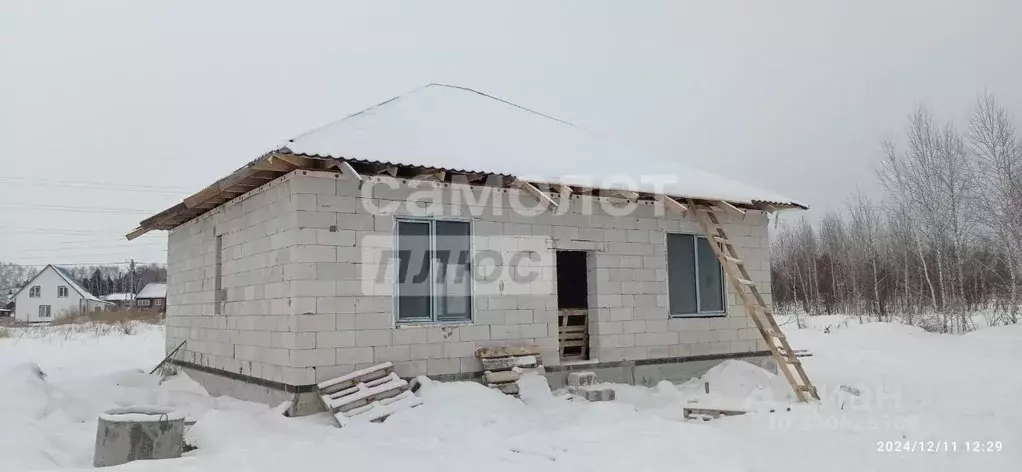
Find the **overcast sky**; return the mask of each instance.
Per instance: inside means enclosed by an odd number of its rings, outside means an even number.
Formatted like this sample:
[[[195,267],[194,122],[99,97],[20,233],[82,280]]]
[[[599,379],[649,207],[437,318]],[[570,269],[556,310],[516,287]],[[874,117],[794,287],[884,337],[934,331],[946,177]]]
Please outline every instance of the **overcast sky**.
[[[900,133],[908,113],[918,102],[928,104],[939,117],[964,122],[978,91],[991,90],[1018,116],[1022,114],[1022,1],[659,1],[359,2],[39,1],[0,1],[0,246],[0,260],[30,264],[165,261],[165,234],[159,231],[128,244],[122,236],[141,221],[293,136],[431,81],[468,86],[669,156],[807,202],[813,217],[842,206],[855,189],[879,196],[873,170],[883,133]]]

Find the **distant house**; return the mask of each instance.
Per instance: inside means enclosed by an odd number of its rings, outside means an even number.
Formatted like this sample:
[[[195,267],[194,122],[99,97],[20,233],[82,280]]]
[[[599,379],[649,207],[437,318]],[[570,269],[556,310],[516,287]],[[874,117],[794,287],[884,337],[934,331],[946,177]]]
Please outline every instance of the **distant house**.
[[[0,317],[6,318],[7,317],[11,317],[13,314],[15,303],[12,299],[11,301],[5,304],[0,307]]]
[[[98,297],[103,300],[111,303],[118,308],[130,308],[134,306],[135,295],[129,292],[127,293],[112,293]]]
[[[26,322],[48,322],[61,315],[78,315],[89,312],[102,310],[111,304],[93,295],[80,286],[65,269],[52,265],[48,265],[16,293],[14,315],[15,321]]]
[[[167,283],[149,283],[136,295],[135,303],[138,309],[165,312],[167,289]]]

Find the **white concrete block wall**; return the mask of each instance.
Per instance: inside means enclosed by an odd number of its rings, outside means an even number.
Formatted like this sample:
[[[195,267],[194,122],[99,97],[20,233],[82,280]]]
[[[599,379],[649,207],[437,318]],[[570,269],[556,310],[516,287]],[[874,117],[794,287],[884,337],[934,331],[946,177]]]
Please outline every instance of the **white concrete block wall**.
[[[592,197],[574,196],[565,214],[553,214],[516,190],[501,190],[497,207],[477,187],[443,184],[403,183],[395,189],[379,183],[389,178],[373,178],[362,187],[330,172],[296,171],[172,231],[168,261],[168,349],[188,338],[185,361],[290,384],[309,384],[379,362],[393,361],[402,376],[479,372],[476,348],[527,343],[539,345],[546,365],[558,365],[555,251],[559,249],[591,250],[591,283],[598,293],[590,297],[592,357],[604,362],[754,351],[766,348],[732,289],[728,287],[728,316],[712,318],[670,318],[668,314],[666,232],[701,233],[696,222],[671,213],[659,217],[653,204],[642,204],[627,216],[609,216]],[[411,195],[434,202],[427,213],[437,217],[472,217],[474,251],[501,255],[493,260],[476,257],[477,274],[488,268],[499,274],[493,281],[475,284],[473,321],[448,325],[398,325],[394,316],[394,268],[387,256],[394,247],[395,215],[407,215],[406,201]],[[752,210],[744,218],[724,214],[726,226],[762,293],[769,297],[767,218]],[[215,232],[223,237],[223,279],[228,298],[222,315],[213,315]],[[536,274],[535,281],[519,284],[506,268],[507,259],[525,250],[536,256],[522,268]],[[535,209],[522,215],[520,201]],[[593,215],[582,214],[584,208],[593,208]]]
[[[169,238],[168,263],[167,350],[175,348],[181,341],[188,341],[178,358],[186,362],[279,382],[301,381],[304,373],[293,368],[292,352],[315,348],[315,333],[298,332],[292,329],[295,306],[291,301],[290,285],[285,282],[284,273],[295,238],[295,212],[292,205],[291,180],[295,175],[288,175],[262,186],[171,231]],[[215,315],[214,296],[216,268],[216,236],[222,237],[222,287],[226,294],[221,313]]]

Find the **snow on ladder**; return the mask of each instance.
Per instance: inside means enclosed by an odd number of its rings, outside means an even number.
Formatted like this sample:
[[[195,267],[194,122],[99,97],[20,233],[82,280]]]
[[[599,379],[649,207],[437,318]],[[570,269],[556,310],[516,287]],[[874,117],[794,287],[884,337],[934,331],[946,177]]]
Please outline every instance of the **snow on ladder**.
[[[342,427],[353,422],[366,422],[381,421],[394,412],[419,405],[422,401],[410,391],[408,382],[398,377],[391,362],[387,362],[322,382],[317,385],[321,399],[336,421],[338,426]]]
[[[760,293],[731,241],[718,220],[714,206],[697,206],[693,200],[688,200],[688,207],[698,210],[693,212],[706,236],[718,244],[710,244],[722,266],[727,277],[768,346],[773,357],[777,363],[779,371],[784,375],[799,401],[807,401],[811,398],[819,400],[817,390],[810,381],[801,363],[797,358],[796,351],[792,349],[776,321],[770,308]]]

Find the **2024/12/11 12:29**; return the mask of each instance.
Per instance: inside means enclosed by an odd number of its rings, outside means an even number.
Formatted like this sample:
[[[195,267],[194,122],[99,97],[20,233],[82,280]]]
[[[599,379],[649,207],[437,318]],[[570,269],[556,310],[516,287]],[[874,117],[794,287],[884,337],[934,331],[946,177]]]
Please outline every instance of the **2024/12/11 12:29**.
[[[999,441],[888,441],[877,441],[877,452],[960,452],[997,452],[1003,450],[1003,443]]]

